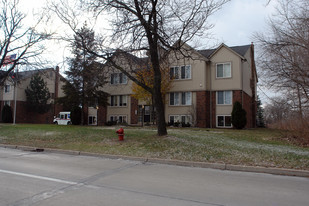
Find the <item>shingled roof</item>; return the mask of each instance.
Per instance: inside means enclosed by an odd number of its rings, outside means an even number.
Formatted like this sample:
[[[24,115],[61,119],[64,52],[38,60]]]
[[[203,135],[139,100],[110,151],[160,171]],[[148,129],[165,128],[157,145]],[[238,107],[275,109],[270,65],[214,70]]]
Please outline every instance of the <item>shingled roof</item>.
[[[237,46],[229,47],[231,49],[235,52],[241,56],[244,56],[246,52],[247,52],[251,45],[245,45],[241,46]],[[208,58],[218,49],[209,49],[205,50],[199,50],[198,52],[207,58]]]

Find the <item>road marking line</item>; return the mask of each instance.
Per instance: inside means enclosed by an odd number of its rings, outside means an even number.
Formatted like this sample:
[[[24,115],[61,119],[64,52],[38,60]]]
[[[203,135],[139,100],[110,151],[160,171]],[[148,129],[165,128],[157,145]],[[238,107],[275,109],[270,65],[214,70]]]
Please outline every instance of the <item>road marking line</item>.
[[[80,183],[68,181],[59,179],[46,177],[42,176],[35,175],[24,173],[17,172],[5,170],[1,170],[0,168],[0,173],[2,173],[14,175],[26,177],[33,178],[37,179],[50,181],[55,182],[66,184],[73,185],[77,185]]]

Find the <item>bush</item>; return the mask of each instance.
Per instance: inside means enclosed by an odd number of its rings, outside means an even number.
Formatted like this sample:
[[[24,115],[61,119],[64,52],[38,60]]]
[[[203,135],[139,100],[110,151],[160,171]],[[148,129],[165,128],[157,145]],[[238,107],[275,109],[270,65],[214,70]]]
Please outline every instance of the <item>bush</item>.
[[[192,125],[189,123],[182,122],[181,125],[183,127],[190,127]]]
[[[4,105],[3,109],[2,110],[2,121],[5,123],[11,123],[13,122],[13,118],[12,111],[11,107],[7,105]]]
[[[234,104],[231,116],[232,116],[232,122],[233,126],[237,129],[243,129],[246,125],[247,121],[246,116],[246,112],[242,107],[241,103],[237,101]]]
[[[112,126],[117,124],[117,121],[108,121],[104,124],[107,126]]]

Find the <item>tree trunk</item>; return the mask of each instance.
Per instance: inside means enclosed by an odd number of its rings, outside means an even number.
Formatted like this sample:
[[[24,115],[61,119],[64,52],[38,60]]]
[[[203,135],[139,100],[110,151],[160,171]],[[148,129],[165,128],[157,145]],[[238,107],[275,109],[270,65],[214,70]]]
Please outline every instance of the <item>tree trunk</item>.
[[[159,89],[159,94],[155,94],[158,92],[155,92],[154,99],[154,103],[156,110],[156,114],[157,116],[156,121],[158,130],[157,131],[158,136],[162,136],[167,135],[167,132],[165,118],[165,107],[162,100],[161,96],[161,92]],[[156,90],[156,85],[154,89]]]
[[[161,88],[161,73],[160,68],[159,61],[157,54],[154,54],[155,61],[153,58],[152,61],[154,72],[154,89],[153,93],[154,103],[156,110],[157,116],[156,121],[158,130],[157,131],[158,136],[162,136],[167,135],[167,132],[165,118],[165,106],[162,99]]]

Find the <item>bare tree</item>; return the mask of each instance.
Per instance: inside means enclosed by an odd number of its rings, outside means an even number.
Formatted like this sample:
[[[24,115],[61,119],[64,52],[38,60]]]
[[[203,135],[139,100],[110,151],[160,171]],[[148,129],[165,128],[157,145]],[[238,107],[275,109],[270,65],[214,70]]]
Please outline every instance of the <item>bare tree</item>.
[[[269,21],[269,33],[260,33],[255,36],[262,50],[259,63],[262,69],[262,77],[267,84],[267,87],[275,89],[277,91],[283,92],[286,96],[286,101],[291,100],[290,102],[294,103],[294,107],[298,108],[300,117],[303,117],[303,107],[307,107],[309,104],[309,2],[306,0],[281,0],[278,7],[275,15]]]
[[[98,54],[107,61],[112,62],[113,66],[125,73],[129,78],[153,95],[157,116],[158,136],[167,135],[164,107],[161,92],[161,84],[162,76],[160,68],[160,63],[168,56],[166,52],[175,51],[180,51],[184,44],[192,40],[198,36],[200,37],[208,33],[212,25],[208,23],[208,17],[216,11],[229,0],[170,0],[166,1],[152,0],[96,0],[94,1],[87,1],[87,7],[98,14],[106,12],[110,15],[113,28],[112,38],[113,42],[117,42],[116,47],[127,53],[147,53],[154,73],[154,86],[151,88],[142,82],[134,78],[134,70],[128,71],[107,55]]]
[[[94,52],[89,49],[87,51],[96,55],[106,62],[106,64],[119,70],[138,85],[152,94],[157,115],[158,136],[162,136],[167,134],[165,118],[164,104],[162,99],[161,90],[161,84],[162,76],[160,66],[168,55],[168,52],[182,52],[183,55],[188,55],[181,50],[186,43],[191,42],[197,37],[206,37],[213,25],[208,22],[209,15],[210,16],[230,0],[168,0],[166,1],[153,0],[80,0],[87,11],[93,12],[98,22],[104,18],[108,18],[112,26],[112,31],[110,37],[104,36],[97,41],[101,48],[100,52]],[[135,75],[137,66],[141,64],[145,65],[141,58],[136,57],[136,55],[140,57],[146,54],[154,74],[153,78],[154,86],[149,88],[144,82],[138,80]],[[69,7],[64,8],[63,5],[67,5],[65,0],[61,0],[61,4],[52,3],[52,8],[61,20],[69,25],[72,30],[75,30],[78,22],[74,13]]]
[[[0,71],[0,85],[2,85],[8,76],[14,69],[18,65],[29,64],[30,59],[38,56],[45,50],[40,43],[51,36],[45,32],[37,32],[36,27],[42,19],[39,19],[37,23],[33,26],[25,28],[23,25],[26,15],[19,11],[18,4],[19,6],[19,0],[1,0],[0,4],[1,9],[0,14],[0,66],[1,70],[6,66],[7,68],[5,71]]]
[[[288,104],[285,98],[274,98],[264,109],[265,118],[266,124],[280,123],[280,122],[289,118],[292,114],[293,113],[291,109],[293,107],[289,104]]]

